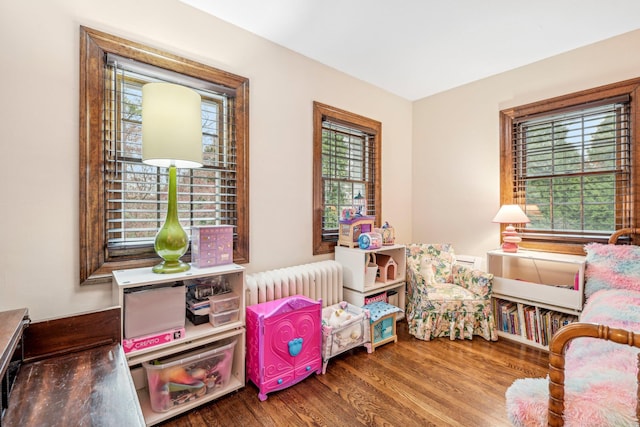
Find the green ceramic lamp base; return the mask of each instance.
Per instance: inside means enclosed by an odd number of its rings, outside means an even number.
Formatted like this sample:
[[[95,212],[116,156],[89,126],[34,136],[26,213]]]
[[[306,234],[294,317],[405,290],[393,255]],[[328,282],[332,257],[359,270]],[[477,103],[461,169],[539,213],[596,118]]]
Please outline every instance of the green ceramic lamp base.
[[[169,274],[183,272],[190,269],[190,265],[178,259],[185,254],[188,248],[189,243],[189,239],[187,234],[180,224],[178,217],[176,187],[176,170],[175,166],[170,166],[169,171],[169,180],[168,197],[167,216],[164,224],[157,234],[155,240],[155,251],[164,261],[152,268],[153,273]]]
[[[170,274],[182,272],[190,270],[190,265],[182,261],[178,260],[179,261],[165,261],[153,267],[152,270],[154,273],[165,274]]]

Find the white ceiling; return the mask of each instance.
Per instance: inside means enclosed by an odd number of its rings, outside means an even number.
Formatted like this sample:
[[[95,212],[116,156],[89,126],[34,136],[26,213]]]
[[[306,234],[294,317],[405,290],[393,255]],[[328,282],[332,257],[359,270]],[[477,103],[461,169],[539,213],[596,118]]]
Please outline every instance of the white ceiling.
[[[414,100],[512,69],[564,52],[640,28],[640,0],[344,0],[180,0],[185,3],[209,13],[221,19],[324,64],[410,100]]]

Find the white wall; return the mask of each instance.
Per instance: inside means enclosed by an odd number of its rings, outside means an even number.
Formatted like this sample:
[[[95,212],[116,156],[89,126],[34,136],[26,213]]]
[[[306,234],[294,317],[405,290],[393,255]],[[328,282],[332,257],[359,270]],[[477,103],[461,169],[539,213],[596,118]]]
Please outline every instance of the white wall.
[[[640,30],[610,39],[442,93],[415,102],[413,110],[412,208],[413,214],[412,238],[414,242],[451,242],[456,252],[482,256],[489,250],[498,247],[500,242],[499,225],[490,222],[499,207],[499,166],[499,111],[508,108],[640,76]]]
[[[250,78],[250,201],[251,263],[246,265],[249,272],[312,261],[312,104],[314,100],[378,120],[383,124],[383,218],[396,227],[398,242],[453,242],[458,253],[481,255],[500,244],[498,226],[489,222],[499,207],[499,110],[640,75],[640,30],[411,103],[282,48],[173,0],[50,0],[34,2],[0,2],[0,123],[1,127],[0,208],[1,245],[0,258],[0,310],[27,306],[34,320],[104,307],[110,305],[110,287],[78,285],[78,127],[79,25],[83,25],[136,41]]]
[[[106,307],[110,304],[111,292],[108,286],[79,286],[78,211],[78,132],[79,26],[83,25],[148,45],[250,78],[250,264],[246,265],[249,272],[315,261],[312,252],[312,104],[315,100],[383,122],[383,217],[396,227],[398,241],[409,241],[411,236],[411,103],[303,57],[173,0],[42,0],[35,2],[0,2],[0,55],[2,66],[0,82],[0,113],[2,156],[0,171],[0,225],[2,229],[0,260],[0,310],[27,306],[34,320]]]

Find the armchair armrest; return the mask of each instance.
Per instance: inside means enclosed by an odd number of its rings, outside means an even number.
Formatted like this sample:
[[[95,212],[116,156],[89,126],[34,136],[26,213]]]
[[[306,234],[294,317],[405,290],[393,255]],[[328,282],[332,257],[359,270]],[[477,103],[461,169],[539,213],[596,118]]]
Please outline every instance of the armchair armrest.
[[[492,283],[494,275],[480,270],[471,269],[459,264],[454,264],[452,268],[452,280],[454,284],[465,288],[477,295],[485,299],[490,299],[492,292]]]

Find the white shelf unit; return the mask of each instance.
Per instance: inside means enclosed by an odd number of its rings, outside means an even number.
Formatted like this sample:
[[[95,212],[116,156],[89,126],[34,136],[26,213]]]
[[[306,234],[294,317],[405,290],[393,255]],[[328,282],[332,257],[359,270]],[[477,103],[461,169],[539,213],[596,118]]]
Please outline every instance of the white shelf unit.
[[[194,279],[221,276],[228,282],[232,290],[239,298],[238,320],[215,327],[209,322],[195,326],[185,318],[185,337],[171,342],[125,354],[131,372],[145,420],[147,425],[154,425],[241,388],[245,386],[245,344],[246,340],[245,323],[245,287],[244,268],[235,264],[229,264],[214,267],[200,268],[193,267],[185,272],[173,274],[157,274],[152,272],[150,268],[143,268],[114,271],[112,283],[112,301],[123,309],[124,305],[124,294],[126,290]],[[175,407],[165,412],[154,412],[151,407],[146,375],[142,363],[174,355],[208,345],[213,345],[226,339],[236,339],[230,379],[225,387],[218,389],[199,398]],[[125,320],[123,311],[123,325]]]
[[[406,291],[406,250],[404,245],[397,245],[383,246],[378,249],[369,249],[351,248],[339,246],[335,246],[335,258],[343,267],[344,297],[346,301],[359,307],[363,305],[365,298],[382,292],[396,291],[398,297],[396,305],[404,311],[397,314],[396,320],[404,319]],[[365,283],[366,268],[371,253],[390,256],[396,262],[396,272],[395,279],[386,281],[378,280],[371,284]]]
[[[523,250],[513,253],[496,250],[487,252],[487,271],[493,274],[493,304],[499,335],[540,348],[547,349],[551,334],[564,323],[578,320],[583,307],[584,291],[585,256]]]

